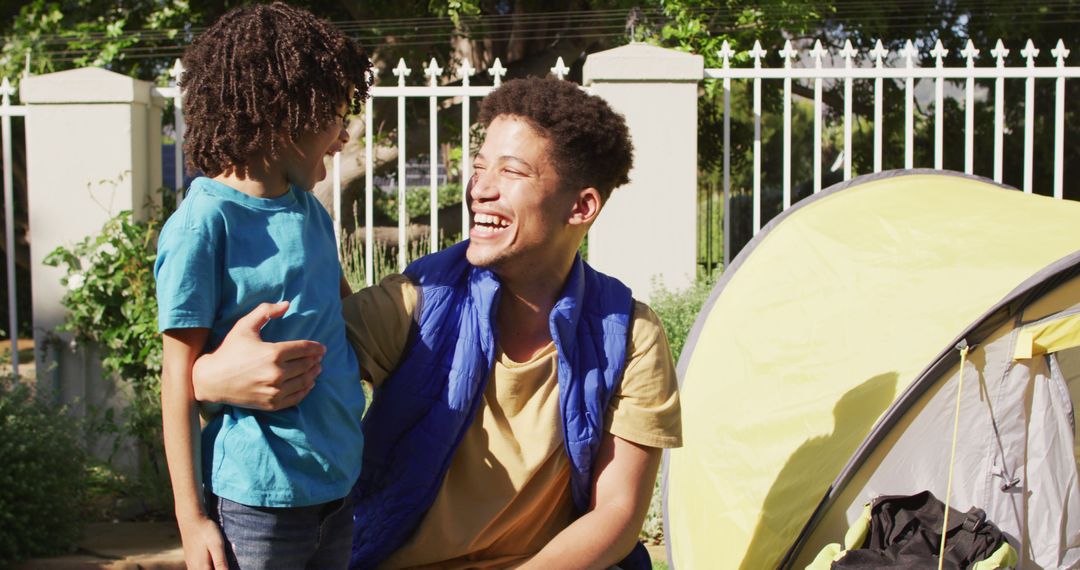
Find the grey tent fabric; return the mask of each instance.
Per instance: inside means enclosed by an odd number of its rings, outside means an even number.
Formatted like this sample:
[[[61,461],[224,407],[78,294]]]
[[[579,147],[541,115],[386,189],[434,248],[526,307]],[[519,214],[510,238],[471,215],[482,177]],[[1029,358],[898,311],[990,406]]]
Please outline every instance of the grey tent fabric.
[[[965,364],[954,479],[950,505],[958,509],[981,507],[1001,529],[1020,554],[1022,568],[1070,568],[1080,566],[1080,484],[1078,480],[1074,412],[1075,396],[1080,395],[1080,348],[1020,361],[1012,360],[1022,315],[990,334]],[[857,496],[870,497],[886,494],[913,494],[927,488],[940,497],[945,496],[960,367],[956,366],[910,408],[900,422],[910,422],[901,430],[891,432],[879,448],[876,468],[858,473],[851,482]],[[849,522],[861,515],[863,505],[856,500],[845,510]]]

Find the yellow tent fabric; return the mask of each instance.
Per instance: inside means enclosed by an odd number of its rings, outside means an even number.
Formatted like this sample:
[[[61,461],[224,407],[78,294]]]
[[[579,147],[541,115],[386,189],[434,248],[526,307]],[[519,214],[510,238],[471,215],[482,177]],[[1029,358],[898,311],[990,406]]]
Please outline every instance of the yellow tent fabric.
[[[1080,314],[1073,314],[1033,324],[1021,328],[1014,352],[1014,359],[1022,359],[1031,358],[1035,355],[1051,353],[1080,346]]]
[[[1080,203],[1055,200],[1005,189],[981,178],[921,171],[864,176],[805,201],[763,230],[728,270],[701,315],[680,363],[685,447],[668,453],[665,471],[665,522],[672,563],[675,568],[773,568],[780,562],[831,483],[881,415],[918,374],[970,324],[1025,279],[1080,247]]]

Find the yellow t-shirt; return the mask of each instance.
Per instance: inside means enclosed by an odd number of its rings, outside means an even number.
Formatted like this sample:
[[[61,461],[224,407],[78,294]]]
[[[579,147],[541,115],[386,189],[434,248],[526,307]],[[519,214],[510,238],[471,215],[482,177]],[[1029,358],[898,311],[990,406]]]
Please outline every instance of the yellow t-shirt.
[[[412,537],[384,563],[381,567],[506,568],[526,561],[573,521],[575,515],[569,485],[570,465],[563,446],[558,397],[556,348],[553,342],[526,362],[518,363],[499,352],[476,416],[456,451],[436,499]],[[656,314],[642,302],[635,303],[626,370],[619,390],[612,398],[606,422],[611,434],[642,445],[667,448],[681,446],[680,406],[668,342]],[[347,299],[344,307],[350,340],[357,349],[365,376],[378,386],[398,364],[406,345],[418,299],[418,289],[403,275],[393,275]]]

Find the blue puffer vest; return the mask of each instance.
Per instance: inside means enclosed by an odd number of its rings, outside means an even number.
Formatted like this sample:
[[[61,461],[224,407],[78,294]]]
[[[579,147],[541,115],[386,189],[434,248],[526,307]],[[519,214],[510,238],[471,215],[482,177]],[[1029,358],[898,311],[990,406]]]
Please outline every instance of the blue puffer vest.
[[[491,271],[471,266],[464,257],[468,241],[420,259],[404,272],[420,288],[418,318],[403,359],[375,395],[363,423],[365,442],[362,473],[353,490],[355,514],[352,568],[373,568],[403,544],[419,524],[436,497],[455,450],[475,416],[496,356],[495,317],[501,284]],[[579,514],[589,507],[592,465],[602,437],[607,406],[620,383],[625,363],[633,301],[629,289],[617,280],[594,270],[577,257],[563,291],[550,315],[549,325],[558,353],[559,402],[566,450],[570,459],[572,497]]]

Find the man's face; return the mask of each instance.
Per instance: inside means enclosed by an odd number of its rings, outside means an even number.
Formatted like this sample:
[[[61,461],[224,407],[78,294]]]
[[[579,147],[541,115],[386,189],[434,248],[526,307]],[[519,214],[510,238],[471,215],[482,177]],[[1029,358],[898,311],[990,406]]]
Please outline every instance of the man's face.
[[[473,265],[491,268],[503,277],[556,268],[569,251],[576,250],[580,237],[570,231],[567,222],[575,202],[575,194],[560,189],[560,179],[551,160],[550,142],[523,119],[509,115],[499,115],[487,127],[484,142],[474,161],[474,174],[470,193],[473,219],[467,258]]]
[[[349,134],[345,128],[346,105],[342,104],[339,108],[338,119],[320,131],[306,133],[289,145],[282,156],[287,180],[306,191],[310,191],[314,185],[326,177],[325,157],[331,157],[342,149],[344,145],[349,139]]]

